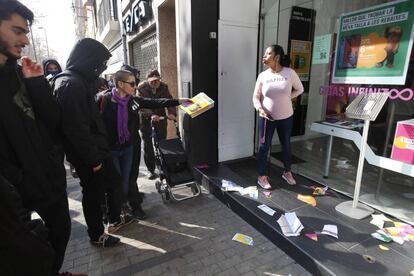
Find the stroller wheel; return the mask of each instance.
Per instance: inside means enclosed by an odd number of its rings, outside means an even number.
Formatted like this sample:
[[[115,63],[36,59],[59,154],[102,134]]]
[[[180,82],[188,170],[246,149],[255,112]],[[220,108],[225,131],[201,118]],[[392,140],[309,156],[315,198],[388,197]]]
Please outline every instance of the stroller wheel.
[[[170,194],[168,190],[165,190],[161,191],[161,196],[164,203],[168,203],[170,200]]]
[[[197,184],[193,184],[192,186],[191,184],[191,190],[193,194],[193,195],[197,194],[200,188],[199,188]]]
[[[155,182],[155,186],[158,193],[161,193],[161,183],[162,185],[161,181],[158,180]]]

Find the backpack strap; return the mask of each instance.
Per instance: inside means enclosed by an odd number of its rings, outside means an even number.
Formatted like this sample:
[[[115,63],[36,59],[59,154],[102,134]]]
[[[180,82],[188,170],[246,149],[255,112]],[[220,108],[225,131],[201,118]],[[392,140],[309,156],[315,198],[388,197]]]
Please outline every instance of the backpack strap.
[[[108,90],[101,92],[97,95],[97,99],[96,100],[98,104],[98,108],[100,113],[102,114],[103,112],[107,101],[110,100],[111,96],[112,96],[111,91],[109,88]]]

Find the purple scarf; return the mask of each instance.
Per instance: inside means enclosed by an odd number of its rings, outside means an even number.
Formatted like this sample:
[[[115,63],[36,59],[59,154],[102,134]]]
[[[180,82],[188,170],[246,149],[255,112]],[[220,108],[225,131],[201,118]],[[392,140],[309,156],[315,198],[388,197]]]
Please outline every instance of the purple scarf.
[[[130,136],[130,134],[128,128],[128,103],[131,96],[121,97],[120,97],[116,88],[112,88],[112,95],[115,100],[117,103],[118,108],[117,115],[117,124],[118,140],[120,144],[124,144],[129,140]]]

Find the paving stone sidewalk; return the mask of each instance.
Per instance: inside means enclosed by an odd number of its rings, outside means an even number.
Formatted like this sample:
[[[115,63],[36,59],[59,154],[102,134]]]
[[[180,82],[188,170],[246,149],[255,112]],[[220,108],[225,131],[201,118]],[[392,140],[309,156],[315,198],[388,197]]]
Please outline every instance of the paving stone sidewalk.
[[[142,174],[138,181],[140,190],[146,194],[143,206],[148,215],[148,219],[137,222],[120,230],[117,234],[121,239],[122,244],[112,248],[98,248],[90,244],[86,229],[81,202],[82,195],[78,180],[68,176],[68,192],[70,211],[72,219],[72,234],[68,246],[62,271],[81,272],[91,275],[205,275],[311,275],[288,256],[214,197],[204,190],[200,197],[181,202],[164,204],[160,196],[156,191],[154,182],[145,178],[145,169],[141,167]],[[249,246],[231,240],[235,233],[241,233],[253,237],[255,245]]]

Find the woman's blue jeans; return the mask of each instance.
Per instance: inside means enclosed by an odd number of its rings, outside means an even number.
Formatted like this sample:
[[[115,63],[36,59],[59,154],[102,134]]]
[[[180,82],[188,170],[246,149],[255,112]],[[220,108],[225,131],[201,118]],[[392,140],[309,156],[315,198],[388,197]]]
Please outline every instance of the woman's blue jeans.
[[[283,162],[285,171],[290,171],[291,169],[292,158],[291,153],[291,145],[290,140],[293,124],[293,116],[285,119],[272,121],[259,117],[259,126],[260,134],[259,138],[260,144],[258,162],[259,160],[259,176],[266,175],[266,163],[269,150],[271,146],[273,136],[276,129],[278,134],[282,149]]]
[[[130,174],[132,165],[133,155],[133,146],[131,145],[121,150],[112,150],[111,153],[114,165],[121,176],[122,180],[122,195],[123,203],[126,203],[128,199],[129,181]]]

